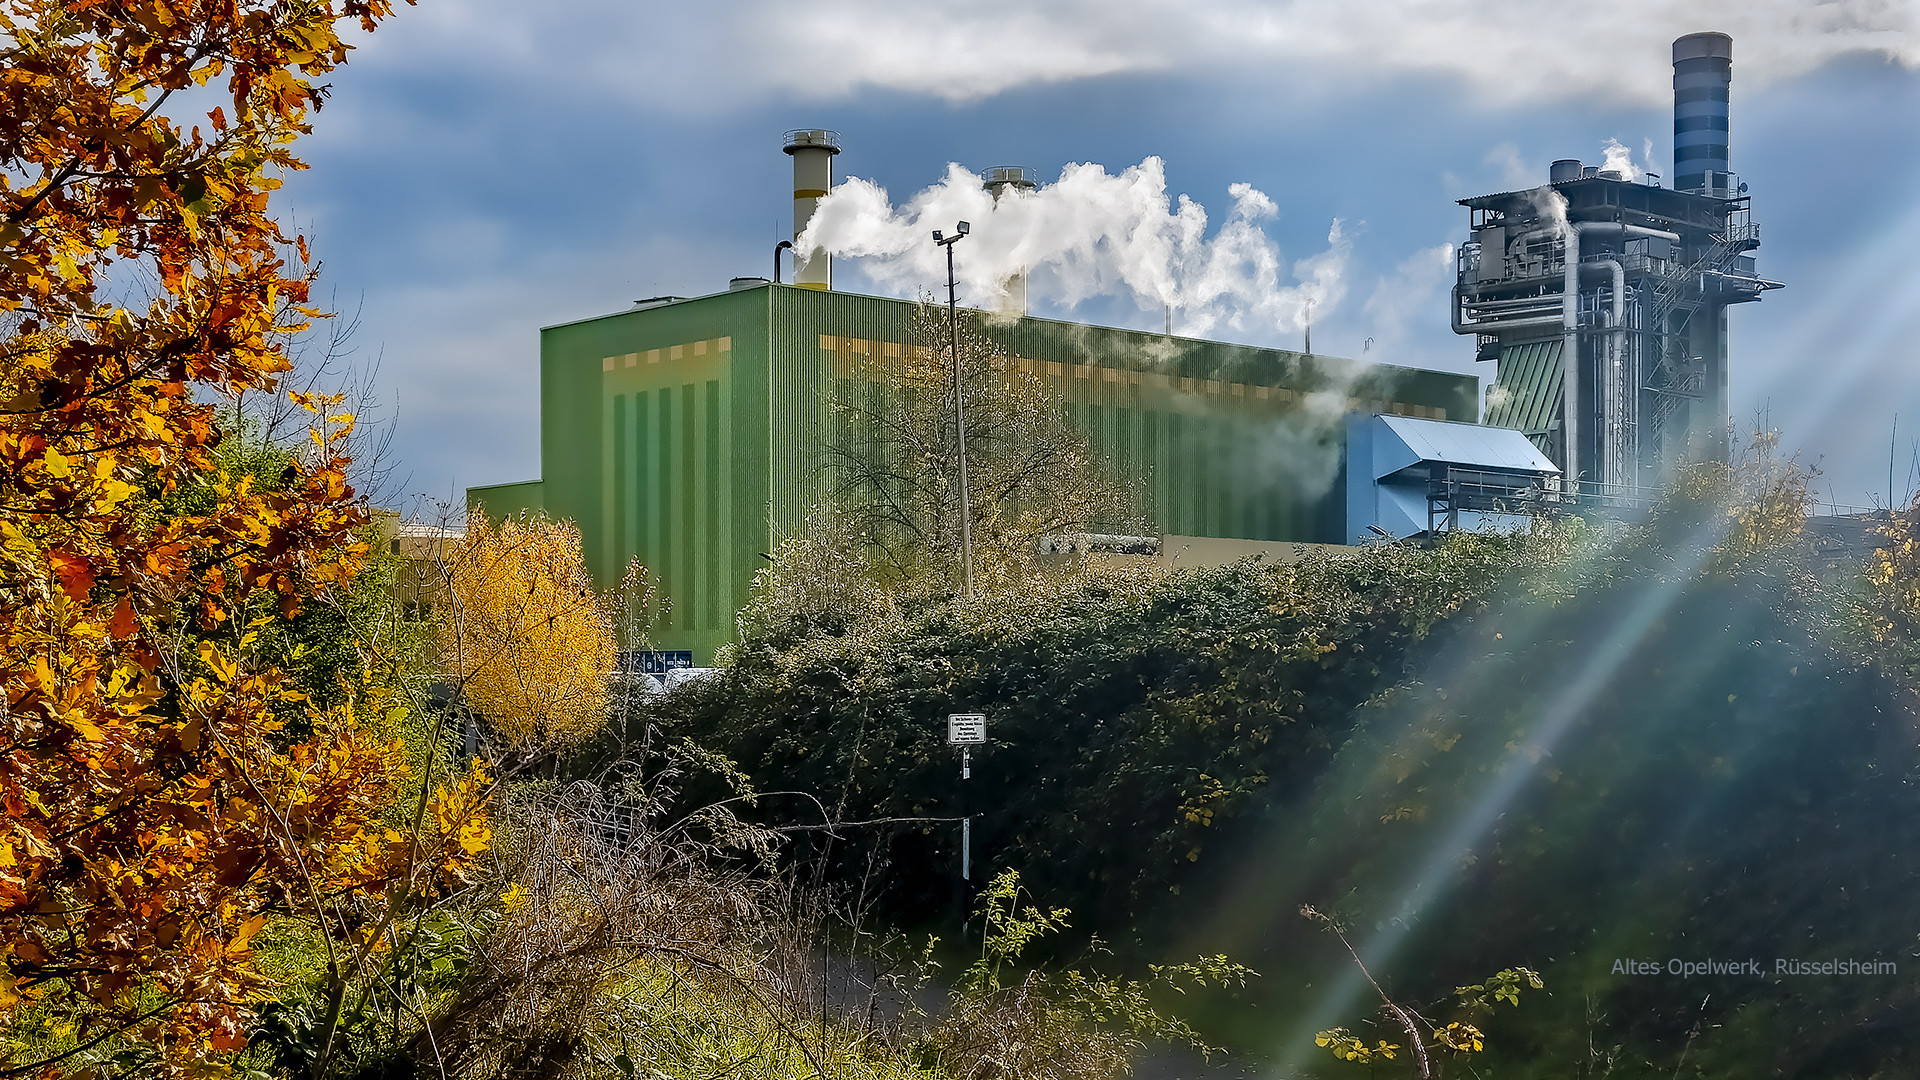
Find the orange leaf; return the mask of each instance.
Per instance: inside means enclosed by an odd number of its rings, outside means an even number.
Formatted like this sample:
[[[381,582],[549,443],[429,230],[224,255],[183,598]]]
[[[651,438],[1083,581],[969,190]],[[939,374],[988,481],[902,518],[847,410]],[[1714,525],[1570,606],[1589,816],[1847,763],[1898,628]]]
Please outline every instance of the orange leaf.
[[[86,559],[78,555],[62,551],[55,551],[51,556],[53,571],[65,593],[75,602],[85,602],[95,582],[93,569]]]
[[[123,640],[133,635],[140,627],[134,614],[130,600],[126,597],[122,597],[116,606],[108,627],[110,634],[117,640]]]

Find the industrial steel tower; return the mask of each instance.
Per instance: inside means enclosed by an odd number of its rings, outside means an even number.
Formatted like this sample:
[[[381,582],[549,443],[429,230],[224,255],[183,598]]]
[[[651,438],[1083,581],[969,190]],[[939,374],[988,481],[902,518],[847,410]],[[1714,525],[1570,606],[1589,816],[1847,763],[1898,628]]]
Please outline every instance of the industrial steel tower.
[[[1726,34],[1698,32],[1673,44],[1675,107],[1675,187],[1667,189],[1573,160],[1554,161],[1546,186],[1460,200],[1470,211],[1471,238],[1458,250],[1452,319],[1454,332],[1477,337],[1477,359],[1499,361],[1488,397],[1485,424],[1522,430],[1574,480],[1591,490],[1630,493],[1689,461],[1724,460],[1728,452],[1728,306],[1755,301],[1780,284],[1757,277],[1751,252],[1761,242],[1744,184],[1729,171],[1728,134],[1731,40]]]

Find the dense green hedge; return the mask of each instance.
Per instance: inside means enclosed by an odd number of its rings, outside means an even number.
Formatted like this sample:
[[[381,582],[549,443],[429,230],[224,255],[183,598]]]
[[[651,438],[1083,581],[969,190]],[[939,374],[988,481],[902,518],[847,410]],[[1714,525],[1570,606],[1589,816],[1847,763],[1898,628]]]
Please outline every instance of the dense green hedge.
[[[737,648],[722,675],[676,702],[674,723],[687,735],[736,757],[762,790],[813,792],[846,820],[955,815],[963,797],[958,755],[943,743],[947,713],[980,710],[990,714],[991,744],[976,754],[967,796],[974,803],[976,855],[987,865],[1018,865],[1028,881],[1102,926],[1128,925],[1202,859],[1228,820],[1310,780],[1343,737],[1356,704],[1403,676],[1409,647],[1435,622],[1464,605],[1476,605],[1517,562],[1550,557],[1557,545],[1524,539],[1476,538],[1440,553],[1381,547],[1358,558],[1322,559],[1296,567],[1247,563],[1165,577],[1146,574],[1036,580],[1031,590],[971,606],[935,596],[838,633],[814,633],[785,622],[765,622]],[[909,921],[934,916],[952,895],[955,828],[941,825],[855,832],[851,848],[864,856],[862,837],[885,836],[892,912]],[[799,804],[768,799],[769,813],[802,814]]]
[[[1754,548],[1671,516],[1645,528],[1461,537],[1437,548],[1380,547],[1288,568],[1254,563],[1169,575],[1062,577],[974,606],[904,592],[854,613],[775,606],[756,611],[723,673],[670,702],[665,723],[738,760],[762,791],[808,791],[844,820],[954,815],[960,802],[957,756],[942,743],[947,712],[987,711],[994,742],[975,758],[976,859],[1017,868],[1043,898],[1075,908],[1082,928],[1152,957],[1222,950],[1266,973],[1249,1000],[1194,1003],[1204,1019],[1242,1045],[1339,1075],[1342,1067],[1307,1056],[1314,1028],[1362,1021],[1372,1006],[1351,991],[1351,962],[1297,912],[1308,902],[1339,917],[1395,996],[1421,1003],[1510,965],[1540,969],[1549,990],[1494,1024],[1478,1076],[1853,1077],[1920,1075],[1912,977],[1628,977],[1613,973],[1614,960],[1840,959],[1916,961],[1917,725],[1910,680],[1863,644],[1854,582],[1806,568],[1792,542]],[[951,910],[955,829],[944,824],[850,828],[832,853],[849,888],[866,879],[897,923],[927,926]],[[805,817],[804,800],[770,796],[758,805],[773,820]]]

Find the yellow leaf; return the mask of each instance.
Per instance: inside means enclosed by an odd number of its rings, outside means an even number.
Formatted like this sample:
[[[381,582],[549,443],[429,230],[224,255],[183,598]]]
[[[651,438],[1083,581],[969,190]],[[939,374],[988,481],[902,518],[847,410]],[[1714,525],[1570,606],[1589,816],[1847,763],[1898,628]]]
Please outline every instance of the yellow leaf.
[[[33,678],[43,693],[51,695],[56,690],[56,678],[46,658],[43,654],[35,657]]]
[[[249,942],[265,922],[265,913],[260,913],[243,923],[236,931],[226,947],[226,951],[230,954],[249,952]]]

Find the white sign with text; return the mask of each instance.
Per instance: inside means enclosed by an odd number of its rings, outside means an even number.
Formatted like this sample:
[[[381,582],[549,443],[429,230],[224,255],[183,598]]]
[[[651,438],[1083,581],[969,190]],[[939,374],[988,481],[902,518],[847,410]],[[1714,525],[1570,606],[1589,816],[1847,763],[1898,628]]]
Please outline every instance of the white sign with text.
[[[947,741],[950,745],[974,745],[986,743],[987,719],[984,714],[950,714],[948,718]]]

